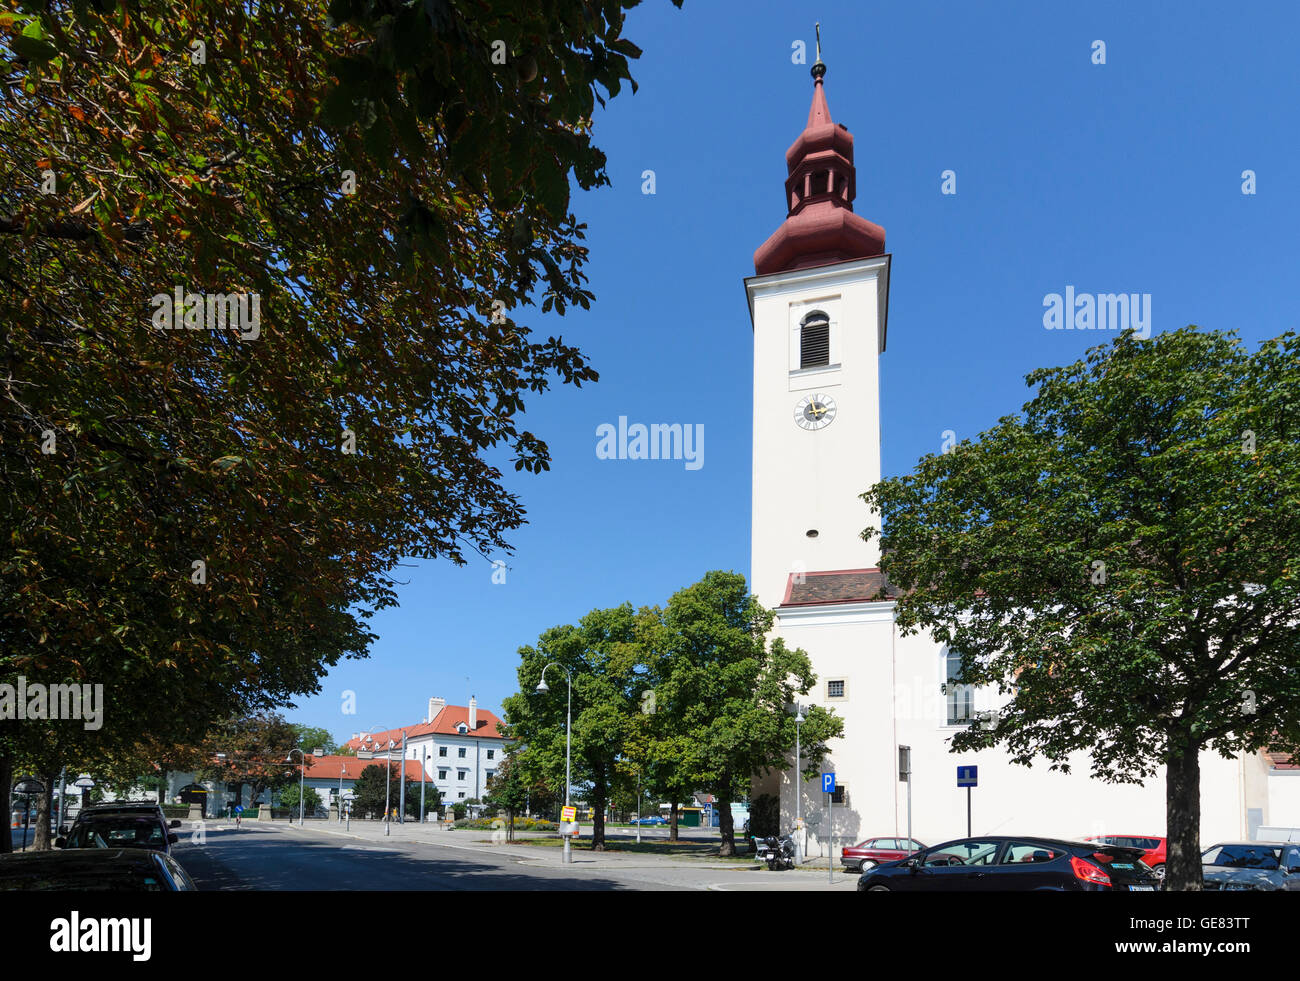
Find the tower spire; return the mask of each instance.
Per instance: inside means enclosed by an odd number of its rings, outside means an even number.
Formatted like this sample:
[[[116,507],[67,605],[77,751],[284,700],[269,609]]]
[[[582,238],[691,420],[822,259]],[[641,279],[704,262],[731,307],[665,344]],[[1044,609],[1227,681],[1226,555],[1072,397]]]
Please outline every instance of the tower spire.
[[[852,212],[856,191],[853,137],[844,125],[833,123],[823,86],[827,68],[821,57],[819,21],[816,25],[816,61],[811,70],[815,85],[805,129],[786,152],[787,175],[785,186],[786,220],[754,254],[755,268],[759,274],[832,263],[884,254],[885,229]]]

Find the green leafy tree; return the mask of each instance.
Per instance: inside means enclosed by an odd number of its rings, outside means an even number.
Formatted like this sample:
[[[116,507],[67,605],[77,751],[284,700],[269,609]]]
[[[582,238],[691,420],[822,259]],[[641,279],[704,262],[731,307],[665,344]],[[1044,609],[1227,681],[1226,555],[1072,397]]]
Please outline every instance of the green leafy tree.
[[[299,786],[298,782],[292,782],[279,789],[277,793],[278,807],[290,809],[296,817],[299,810]],[[311,816],[324,806],[322,799],[316,789],[304,786],[302,795],[303,811],[304,815]]]
[[[387,765],[383,761],[367,766],[361,771],[353,788],[353,814],[383,818],[387,807],[395,812],[401,805],[402,779],[399,760]],[[405,778],[406,793],[404,815],[418,819],[420,806],[420,782]],[[441,804],[440,796],[435,786],[427,785],[425,792],[426,813]],[[388,774],[387,783],[384,778],[386,769]]]
[[[1207,748],[1227,757],[1260,749],[1300,750],[1300,563],[1300,340],[1290,332],[1247,353],[1233,335],[1187,328],[1144,340],[1128,332],[1068,366],[1032,372],[1026,380],[1037,391],[1024,410],[949,453],[921,458],[912,475],[883,481],[863,496],[883,516],[883,569],[904,592],[896,611],[903,631],[926,630],[964,654],[959,683],[995,686],[1007,700],[994,727],[973,727],[953,737],[954,752],[1002,745],[1017,764],[1047,759],[1052,768],[1069,771],[1071,754],[1087,753],[1095,779],[1142,784],[1166,769],[1167,888],[1200,889],[1200,752]]]
[[[572,779],[575,786],[587,785],[587,799],[594,811],[592,849],[604,850],[604,811],[623,751],[630,721],[637,711],[643,658],[637,635],[639,621],[645,617],[629,605],[590,612],[577,624],[553,628],[542,634],[536,646],[521,648],[518,676],[522,692],[505,700],[506,736],[526,744],[529,765],[563,785],[565,767],[566,704],[568,696],[565,671],[572,673]],[[549,692],[535,692],[545,666],[553,661],[556,666],[546,673]]]
[[[296,779],[302,758],[297,751],[298,732],[279,713],[266,712],[228,719],[212,727],[199,749],[201,764],[195,768],[197,780],[222,781],[236,801],[242,800],[242,788],[249,785],[252,803],[270,799],[263,796],[267,791],[275,790]]]
[[[523,812],[529,800],[529,788],[525,772],[507,755],[493,776],[489,779],[485,802],[492,811],[505,810],[507,815],[507,840],[514,841],[514,823],[516,815]]]
[[[590,139],[593,102],[618,94],[639,51],[622,33],[627,1],[375,4],[358,0],[56,2],[19,6],[0,16],[6,60],[0,83],[0,211],[0,338],[0,512],[8,542],[0,574],[0,675],[106,686],[102,729],[30,724],[0,735],[0,775],[130,754],[142,733],[165,743],[194,744],[213,721],[273,708],[315,691],[330,666],[369,651],[369,617],[396,602],[389,571],[406,556],[452,560],[505,551],[525,512],[490,456],[532,474],[550,467],[547,443],[520,425],[525,395],[597,379],[583,354],[557,337],[532,334],[536,314],[587,306],[584,229],[569,210],[570,179],[585,190],[608,182],[604,157]],[[216,296],[242,298],[239,329],[215,328]]]
[[[297,747],[306,753],[314,755],[318,749],[325,755],[334,755],[338,748],[330,732],[324,728],[308,726],[296,723],[290,723],[291,727],[297,735]]]
[[[711,571],[697,583],[673,594],[663,612],[663,623],[669,634],[669,651],[656,692],[657,714],[663,714],[665,731],[677,734],[683,771],[697,788],[714,793],[720,817],[721,855],[735,855],[732,802],[747,797],[754,773],[769,769],[787,769],[796,741],[795,715],[788,707],[812,689],[815,679],[808,656],[801,649],[788,649],[781,638],[767,639],[775,617],[749,593],[744,576],[731,572]],[[827,741],[842,734],[844,721],[818,706],[807,706],[801,731],[805,774],[812,776],[827,752]]]

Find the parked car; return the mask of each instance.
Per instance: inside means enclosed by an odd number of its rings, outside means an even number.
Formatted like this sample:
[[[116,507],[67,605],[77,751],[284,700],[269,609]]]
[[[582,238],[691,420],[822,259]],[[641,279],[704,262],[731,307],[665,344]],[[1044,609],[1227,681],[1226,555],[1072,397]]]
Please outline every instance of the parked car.
[[[647,816],[638,819],[633,819],[630,823],[634,825],[651,826],[664,826],[668,823],[665,819],[657,815]]]
[[[196,891],[195,883],[175,859],[159,851],[139,849],[116,848],[0,854],[0,891]]]
[[[1167,842],[1165,837],[1131,835],[1100,835],[1089,837],[1083,840],[1119,846],[1139,848],[1144,850],[1143,860],[1160,878],[1164,876],[1167,853]]]
[[[169,829],[179,826],[179,821],[172,822],[170,826],[161,815],[161,811],[118,809],[107,808],[103,810],[93,809],[81,814],[66,836],[57,838],[54,846],[64,849],[82,849],[95,848],[108,849],[131,848],[156,850],[168,854],[180,837]]]
[[[144,800],[140,801],[120,801],[91,805],[78,813],[78,817],[102,814],[123,813],[147,813],[156,815],[160,820],[166,822],[166,817],[161,805],[154,801]],[[179,827],[181,822],[175,819],[170,826]]]
[[[864,840],[856,845],[846,847],[842,850],[841,863],[844,868],[864,872],[876,865],[897,861],[925,848],[923,844],[914,839],[881,837]]]
[[[1047,890],[1054,891],[1155,891],[1163,888],[1162,880],[1141,861],[1142,849],[1036,837],[987,836],[950,841],[894,862],[876,866],[859,877],[857,891],[947,891],[970,892]]]
[[[1207,891],[1300,891],[1300,844],[1265,842],[1229,842],[1215,844],[1202,853],[1203,888]]]

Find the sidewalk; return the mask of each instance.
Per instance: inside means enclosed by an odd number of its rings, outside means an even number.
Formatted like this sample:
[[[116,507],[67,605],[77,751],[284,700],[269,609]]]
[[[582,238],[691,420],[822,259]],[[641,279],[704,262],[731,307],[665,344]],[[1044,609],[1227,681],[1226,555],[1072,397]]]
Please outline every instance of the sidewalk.
[[[506,843],[503,832],[465,829],[445,830],[437,825],[408,822],[404,824],[391,823],[388,835],[381,821],[352,821],[350,831],[344,822],[316,820],[307,822],[301,830],[296,822],[245,822],[245,827],[255,826],[259,829],[290,830],[296,833],[328,835],[375,843],[418,844],[485,852],[512,858],[526,865],[542,867],[563,866],[563,845],[525,845],[517,843],[523,839],[554,839],[554,834],[516,832],[516,843]],[[616,850],[593,853],[584,846],[590,842],[589,834],[576,840],[572,852],[573,866],[622,869],[645,868],[679,868],[700,870],[745,871],[766,868],[756,861],[734,861]]]

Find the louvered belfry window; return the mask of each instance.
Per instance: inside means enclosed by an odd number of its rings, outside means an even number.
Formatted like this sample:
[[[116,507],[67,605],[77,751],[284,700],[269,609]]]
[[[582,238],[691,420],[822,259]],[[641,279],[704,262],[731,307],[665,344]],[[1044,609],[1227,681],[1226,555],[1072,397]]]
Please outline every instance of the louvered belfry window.
[[[800,368],[809,368],[829,365],[829,322],[827,316],[820,311],[814,311],[805,317],[801,324],[800,339]]]

